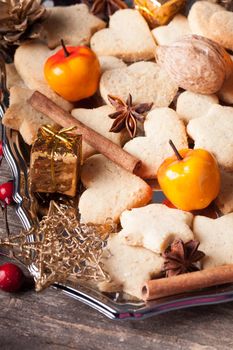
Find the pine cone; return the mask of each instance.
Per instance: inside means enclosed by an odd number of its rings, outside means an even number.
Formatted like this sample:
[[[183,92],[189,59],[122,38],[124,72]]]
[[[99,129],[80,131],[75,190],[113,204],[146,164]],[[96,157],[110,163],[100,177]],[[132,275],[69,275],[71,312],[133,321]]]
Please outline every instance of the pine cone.
[[[18,45],[23,41],[27,39],[38,38],[40,31],[40,25],[42,21],[46,15],[46,11],[45,7],[41,5],[41,0],[0,0],[0,47],[4,52],[10,45]]]

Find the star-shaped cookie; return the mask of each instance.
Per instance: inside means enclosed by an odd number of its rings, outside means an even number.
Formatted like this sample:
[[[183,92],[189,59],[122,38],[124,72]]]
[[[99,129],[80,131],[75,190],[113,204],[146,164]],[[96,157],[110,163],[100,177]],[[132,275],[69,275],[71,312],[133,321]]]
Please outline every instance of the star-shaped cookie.
[[[233,212],[233,172],[229,173],[224,171],[221,171],[221,188],[218,196],[215,201],[216,204],[220,210],[223,214],[227,214],[231,212]]]
[[[195,238],[200,241],[200,250],[204,252],[206,256],[203,260],[203,267],[206,268],[216,267],[216,266],[233,263],[233,236],[232,232],[233,224],[233,213],[231,213],[221,217],[217,219],[212,219],[202,216],[195,216],[193,224],[193,230]]]
[[[111,280],[110,282],[104,282],[99,284],[99,288],[103,291],[108,292],[124,291],[124,292],[141,299],[141,291],[143,283],[159,274],[162,269],[163,262],[163,258],[147,249],[140,247],[134,247],[127,245],[123,237],[118,234],[115,234],[109,238],[102,261],[104,270],[109,273]]]
[[[169,144],[169,140],[172,140],[178,149],[188,148],[187,137],[184,125],[175,111],[167,107],[163,108],[157,108],[149,112],[144,123],[145,136],[140,136],[136,137],[125,144],[124,149],[138,158],[142,161],[142,165],[137,174],[143,178],[156,178],[158,169],[162,162],[168,157],[173,155],[174,153]]]
[[[60,45],[61,38],[63,39],[66,45],[71,45],[75,46],[82,45],[89,45],[91,37],[95,32],[105,27],[106,23],[95,16],[89,12],[88,7],[84,4],[77,4],[77,5],[62,7],[54,7],[48,10],[48,17],[43,23],[43,29],[41,35],[41,39],[45,41],[49,47],[53,49]]]
[[[22,136],[25,142],[30,145],[36,138],[39,127],[45,124],[49,124],[53,123],[49,118],[42,114],[38,112],[28,103],[28,99],[30,98],[33,93],[33,91],[29,89],[18,86],[10,88],[10,106],[5,113],[2,122],[4,125],[15,130],[18,130]]]
[[[217,105],[213,105],[209,110],[207,114],[199,118],[190,121],[187,127],[187,131],[190,136],[195,142],[195,148],[201,148],[205,149],[213,154],[216,158],[218,162],[221,167],[228,171],[233,171],[233,108]]]
[[[162,204],[151,204],[140,208],[124,211],[121,215],[120,220],[122,228],[121,232],[119,234],[123,236],[129,245],[143,247],[159,254],[163,252],[174,239],[182,239],[185,243],[193,239],[193,233],[191,229],[193,217],[191,213],[176,209],[172,209]]]
[[[9,89],[14,86],[18,86],[25,87],[25,85],[23,81],[19,75],[15,67],[14,63],[10,63],[12,64],[6,64],[6,68],[7,84],[7,88]]]

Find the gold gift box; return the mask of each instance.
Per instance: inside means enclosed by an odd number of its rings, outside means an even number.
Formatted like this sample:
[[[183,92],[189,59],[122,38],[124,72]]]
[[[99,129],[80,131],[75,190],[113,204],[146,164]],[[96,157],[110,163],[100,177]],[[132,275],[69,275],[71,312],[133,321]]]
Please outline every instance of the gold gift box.
[[[167,24],[184,6],[186,4],[186,0],[169,0],[165,1],[161,0],[162,1],[154,0],[134,0],[135,6],[135,7],[143,16],[147,21],[149,25],[151,28],[155,28],[155,27]]]
[[[74,128],[64,129],[48,126],[44,126],[38,131],[38,136],[32,147],[30,162],[30,190],[34,192],[59,193],[74,197],[76,194],[77,185],[80,173],[82,154],[81,150],[82,144],[82,139],[81,135],[73,135],[72,132]]]

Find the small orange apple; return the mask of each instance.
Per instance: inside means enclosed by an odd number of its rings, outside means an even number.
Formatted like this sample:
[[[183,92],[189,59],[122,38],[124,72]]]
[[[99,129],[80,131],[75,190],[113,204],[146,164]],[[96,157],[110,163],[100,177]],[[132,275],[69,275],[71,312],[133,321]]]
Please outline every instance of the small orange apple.
[[[220,174],[217,162],[211,153],[203,149],[185,149],[178,151],[175,147],[171,140],[169,142],[175,151],[175,155],[166,159],[159,168],[158,173],[158,181],[162,190],[171,203],[177,208],[188,211],[196,210],[206,208],[218,195],[220,188]]]
[[[101,72],[100,64],[96,55],[91,49],[85,46],[79,46],[75,47],[71,46],[66,47],[61,40],[63,48],[61,49],[55,54],[48,58],[44,66],[44,73],[46,80],[51,88],[58,94],[68,101],[77,101],[92,96],[97,91]]]

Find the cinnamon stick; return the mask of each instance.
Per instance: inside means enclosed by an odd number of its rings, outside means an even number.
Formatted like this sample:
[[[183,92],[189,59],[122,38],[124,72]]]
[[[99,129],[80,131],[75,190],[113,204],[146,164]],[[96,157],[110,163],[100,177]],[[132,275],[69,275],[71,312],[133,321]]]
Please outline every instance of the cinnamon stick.
[[[146,281],[142,288],[142,299],[146,301],[160,298],[192,291],[199,289],[233,282],[233,265],[224,265],[195,272],[187,273],[171,277],[152,280]]]
[[[68,112],[64,110],[40,92],[35,91],[29,100],[29,103],[38,111],[44,114],[56,123],[63,127],[67,127],[76,126],[77,128],[74,132],[78,134],[82,134],[83,140],[102,154],[112,161],[126,170],[132,173],[136,173],[140,167],[141,163],[139,159],[136,158],[105,137],[85,125],[76,119]]]

